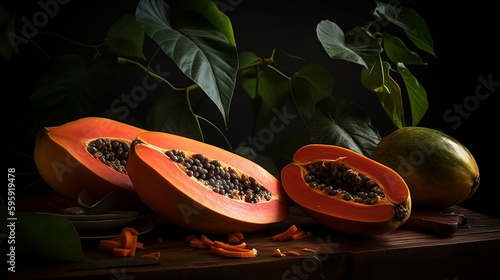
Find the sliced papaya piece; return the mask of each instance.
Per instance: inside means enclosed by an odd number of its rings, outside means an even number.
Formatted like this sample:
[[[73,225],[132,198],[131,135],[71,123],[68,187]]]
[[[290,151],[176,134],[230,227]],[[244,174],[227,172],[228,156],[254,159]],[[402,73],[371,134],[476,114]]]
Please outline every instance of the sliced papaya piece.
[[[209,144],[184,137],[162,132],[145,132],[137,135],[136,140],[132,142],[127,169],[138,194],[149,208],[168,221],[181,227],[201,232],[227,234],[233,232],[251,232],[281,221],[287,218],[290,202],[278,179],[255,162],[231,152]]]
[[[40,130],[36,138],[34,153],[35,164],[41,176],[53,190],[69,199],[76,200],[81,191],[85,189],[97,198],[103,197],[114,190],[123,190],[126,196],[130,196],[132,201],[136,196],[132,182],[128,176],[126,169],[130,144],[137,134],[145,130],[110,119],[98,117],[86,117],[58,126],[46,127]]]
[[[300,148],[295,152],[292,163],[287,164],[281,171],[281,180],[284,188],[290,198],[307,214],[325,226],[340,232],[361,236],[372,236],[388,232],[397,228],[409,218],[411,210],[411,199],[408,187],[400,175],[390,168],[351,150],[338,146],[322,144],[310,144]]]

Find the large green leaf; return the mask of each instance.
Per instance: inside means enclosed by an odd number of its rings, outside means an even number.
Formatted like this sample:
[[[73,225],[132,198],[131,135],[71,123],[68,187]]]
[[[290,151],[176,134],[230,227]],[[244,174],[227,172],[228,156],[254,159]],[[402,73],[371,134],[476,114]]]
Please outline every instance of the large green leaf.
[[[177,13],[172,12],[169,6],[162,0],[141,0],[136,9],[136,20],[146,32],[176,64],[184,74],[196,83],[215,104],[221,113],[225,123],[227,126],[231,100],[233,95],[238,65],[238,57],[235,46],[231,44],[221,32],[197,12],[185,10]]]
[[[36,85],[36,90],[31,96],[31,102],[36,117],[36,121],[42,122],[42,125],[58,125],[76,119],[90,115],[99,103],[101,96],[111,87],[114,82],[117,69],[117,61],[116,56],[112,55],[106,56],[98,56],[87,66],[83,58],[77,55],[65,55],[54,59],[54,66],[40,77]]]
[[[375,63],[377,57],[383,51],[378,41],[368,32],[364,28],[357,27],[345,35],[338,25],[328,20],[324,20],[317,24],[316,30],[318,38],[327,54],[333,59],[339,59],[349,61],[363,66],[369,69],[371,69]]]
[[[240,71],[239,76],[241,86],[249,95],[253,100],[254,111],[258,119],[258,124],[268,124],[269,118],[273,116],[275,110],[281,111],[290,93],[290,79],[282,75],[272,68],[258,66],[260,67],[253,67]],[[242,63],[249,65],[259,60],[253,53],[246,53],[242,55]]]
[[[203,15],[209,22],[220,30],[225,36],[232,45],[236,46],[236,43],[233,30],[231,21],[227,15],[220,11],[213,1],[209,0],[184,0],[179,2],[179,8],[189,9],[193,10]]]
[[[325,67],[310,64],[305,66],[292,76],[290,81],[291,91],[296,107],[303,117],[310,118],[314,111],[316,103],[321,100],[330,96],[333,90],[333,79],[330,72]]]
[[[83,254],[80,238],[74,226],[64,217],[48,214],[29,212],[15,212],[16,221],[14,221],[15,227],[15,239],[16,257],[19,258],[19,262],[37,260],[44,260],[66,262],[81,262],[90,267],[98,268],[102,265],[90,259]],[[3,205],[0,215],[3,221],[7,220],[7,210]],[[7,224],[11,223],[8,220]]]
[[[386,54],[392,62],[396,63],[400,62],[406,64],[424,64],[419,54],[415,52],[408,49],[402,40],[396,37],[386,33],[383,33],[383,43],[384,49]]]
[[[410,103],[411,112],[412,120],[412,125],[415,126],[418,124],[427,111],[428,107],[428,101],[427,97],[426,90],[402,63],[397,63],[397,70],[401,75],[405,84],[407,90]]]
[[[378,62],[370,73],[366,69],[362,69],[361,80],[364,87],[377,94],[378,99],[384,110],[393,123],[398,128],[404,126],[404,111],[401,90],[399,86],[396,82],[390,75],[391,71],[391,67],[389,63],[380,61]]]
[[[391,3],[383,3],[376,0],[376,7],[373,14],[377,17],[386,19],[390,22],[403,29],[408,38],[420,49],[429,53],[435,56],[432,36],[424,19],[413,9],[394,5]]]
[[[157,97],[154,104],[154,107],[149,110],[148,117],[148,128],[151,130],[162,131],[198,140],[203,142],[203,137],[198,123],[195,116],[189,108],[188,100],[185,92],[178,92],[170,91]]]
[[[107,35],[105,42],[108,46],[108,47],[119,55],[126,56],[130,56],[145,59],[143,52],[144,31],[142,29],[137,23],[133,14],[126,14],[121,17],[108,29]]]
[[[366,156],[370,156],[373,150],[379,142],[381,138],[379,133],[376,128],[372,125],[369,117],[363,109],[356,104],[345,100],[331,97],[317,103],[317,108],[314,113],[313,117],[309,121],[309,125],[312,143],[320,143],[341,146],[352,150]]]

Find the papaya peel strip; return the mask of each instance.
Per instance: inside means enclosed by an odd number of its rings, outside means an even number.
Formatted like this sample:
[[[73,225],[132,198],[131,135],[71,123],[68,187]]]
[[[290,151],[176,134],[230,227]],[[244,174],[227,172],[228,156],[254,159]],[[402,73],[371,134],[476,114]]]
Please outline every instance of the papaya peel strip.
[[[99,242],[99,247],[103,250],[107,251],[111,251],[113,255],[122,257],[129,256],[136,256],[136,248],[144,249],[143,243],[137,241],[138,239],[138,233],[135,229],[128,227],[123,227],[121,233],[116,237],[111,239],[101,240]]]
[[[212,247],[216,247],[221,248],[226,250],[239,251],[245,252],[246,251],[250,249],[246,249],[246,243],[242,243],[237,245],[233,245],[218,241],[214,241]]]
[[[219,247],[213,246],[210,248],[211,252],[212,252],[218,255],[229,257],[242,258],[256,257],[257,253],[258,252],[254,249],[244,249],[244,251],[227,250]]]
[[[299,230],[296,226],[297,225],[293,224],[288,229],[281,233],[272,236],[272,240],[275,241],[284,241],[286,240]]]

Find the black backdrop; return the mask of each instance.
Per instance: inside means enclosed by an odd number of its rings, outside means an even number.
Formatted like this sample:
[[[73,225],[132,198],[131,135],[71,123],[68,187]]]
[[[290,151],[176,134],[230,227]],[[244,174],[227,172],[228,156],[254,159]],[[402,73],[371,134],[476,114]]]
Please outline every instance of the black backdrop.
[[[475,156],[481,170],[481,184],[476,194],[461,205],[500,219],[500,212],[496,208],[498,187],[494,180],[496,164],[492,163],[498,155],[496,136],[499,118],[494,115],[498,100],[497,91],[500,87],[500,76],[498,69],[498,22],[495,18],[494,9],[484,1],[476,1],[459,5],[440,4],[438,8],[427,1],[401,1],[401,5],[413,8],[423,16],[433,35],[438,59],[424,55],[427,66],[411,68],[412,72],[426,88],[430,104],[428,113],[419,125],[434,128],[439,128],[464,144]],[[359,78],[359,66],[332,60],[325,53],[316,37],[315,29],[318,22],[326,18],[335,22],[344,30],[366,23],[371,17],[370,12],[375,6],[375,1],[337,1],[315,0],[303,1],[217,0],[232,22],[239,51],[252,51],[263,57],[268,57],[274,47],[279,47],[292,54],[300,56],[312,63],[318,63],[330,69],[334,78],[334,91],[337,96],[356,102],[365,109],[382,136],[392,131],[393,127],[381,109],[375,97],[361,88]],[[18,53],[13,54],[9,62],[2,61],[2,77],[4,105],[4,134],[7,167],[16,167],[18,195],[22,195],[22,189],[42,185],[32,158],[35,132],[28,99],[34,88],[34,81],[46,68],[48,64],[33,43],[21,45]],[[74,1],[60,1],[59,10],[39,31],[54,31],[75,39],[86,39],[93,43],[100,42],[105,35],[107,27],[125,12],[133,13],[138,1]],[[242,94],[234,96],[231,115],[230,140],[235,146],[246,138],[245,119],[248,113],[242,104],[247,101]],[[9,8],[16,11],[19,19],[23,17],[30,19],[40,8],[40,3],[51,2],[50,1],[20,1],[4,4]],[[32,39],[53,54],[66,52],[65,45],[54,39],[37,36]],[[479,96],[475,90],[484,84],[484,80],[490,81],[489,87],[483,87]],[[126,75],[118,91],[134,85],[127,84]],[[453,119],[446,118],[444,114],[451,109]],[[462,114],[455,111],[459,106],[463,109]],[[209,141],[215,142],[219,139],[208,137]]]

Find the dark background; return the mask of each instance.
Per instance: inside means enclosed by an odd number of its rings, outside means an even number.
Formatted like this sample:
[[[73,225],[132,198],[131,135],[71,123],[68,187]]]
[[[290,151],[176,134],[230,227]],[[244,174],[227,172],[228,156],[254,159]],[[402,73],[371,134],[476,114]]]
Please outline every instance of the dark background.
[[[426,21],[433,36],[437,58],[419,52],[428,64],[424,66],[408,67],[426,89],[429,101],[429,110],[419,126],[441,129],[464,144],[476,158],[481,172],[481,184],[476,194],[461,205],[481,213],[500,218],[500,213],[497,209],[498,189],[494,177],[498,152],[496,137],[499,117],[494,114],[498,100],[497,91],[500,86],[493,84],[490,90],[482,89],[481,100],[476,97],[476,88],[481,85],[479,76],[500,83],[500,75],[498,69],[498,22],[492,6],[485,1],[466,2],[461,5],[442,4],[435,6],[426,1],[400,1],[401,5],[415,9]],[[239,51],[251,51],[262,57],[269,57],[273,48],[278,47],[290,53],[305,58],[308,62],[321,64],[331,70],[334,80],[334,95],[358,103],[371,117],[373,124],[383,137],[394,129],[375,96],[361,88],[359,76],[361,68],[357,65],[330,59],[322,48],[316,36],[316,25],[325,18],[336,23],[345,31],[357,25],[363,25],[372,19],[370,13],[375,7],[375,1],[329,1],[323,0],[295,1],[228,1],[220,0],[221,8],[231,19]],[[33,43],[20,45],[20,51],[12,56],[9,62],[2,61],[2,77],[4,105],[4,144],[7,156],[7,167],[16,167],[17,195],[44,185],[33,162],[35,128],[28,97],[34,92],[34,81],[50,65]],[[57,32],[70,38],[95,44],[102,41],[109,26],[125,12],[134,13],[138,1],[73,1],[59,5],[59,11],[38,31]],[[235,147],[247,137],[246,127],[249,123],[246,94],[235,93],[230,117],[229,138]],[[31,39],[52,55],[75,51],[61,41],[39,35]],[[29,19],[41,8],[36,1],[18,1],[3,4],[18,14],[18,19],[25,17]],[[129,90],[135,85],[133,75],[125,71],[119,79],[119,84],[110,95]],[[461,123],[445,119],[443,113],[458,106],[464,106],[466,115],[453,114]],[[208,136],[208,141],[218,142],[217,137]],[[169,68],[174,74],[169,79],[175,78],[175,69]],[[109,105],[109,100],[103,100],[103,104]],[[398,30],[390,30],[397,34]]]

